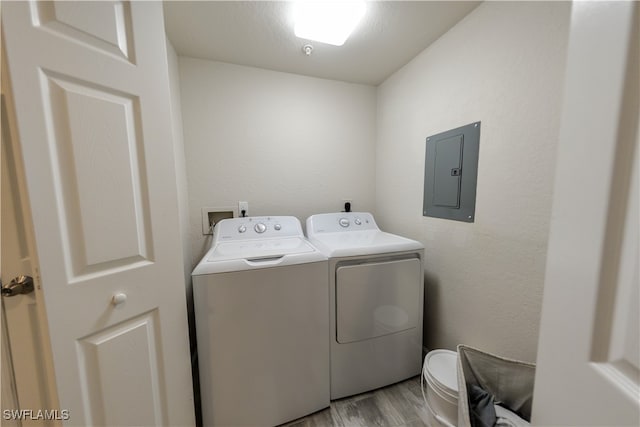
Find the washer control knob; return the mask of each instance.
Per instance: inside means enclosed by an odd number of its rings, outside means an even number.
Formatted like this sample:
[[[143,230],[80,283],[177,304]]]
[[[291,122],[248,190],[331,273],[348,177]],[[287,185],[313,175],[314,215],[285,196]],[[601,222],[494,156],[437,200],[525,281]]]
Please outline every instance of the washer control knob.
[[[246,226],[242,225],[238,227],[238,231],[239,233],[243,233],[246,232]]]
[[[362,223],[361,219],[360,218],[356,218],[354,221],[356,225],[361,225]]]
[[[348,218],[342,218],[338,220],[340,221],[339,222],[340,226],[347,228],[350,224],[350,222]]]
[[[275,230],[277,231],[281,230],[282,227],[281,224],[275,224],[274,227]]]
[[[265,232],[267,228],[267,226],[263,223],[258,223],[254,226],[254,230],[258,233],[260,234]]]

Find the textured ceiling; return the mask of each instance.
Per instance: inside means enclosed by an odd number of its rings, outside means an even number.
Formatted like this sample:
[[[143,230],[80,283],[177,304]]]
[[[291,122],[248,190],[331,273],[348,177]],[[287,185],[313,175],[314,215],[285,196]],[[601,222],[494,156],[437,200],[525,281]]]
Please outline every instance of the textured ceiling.
[[[293,34],[292,3],[283,1],[170,1],[164,3],[165,23],[168,37],[179,55],[231,63],[349,82],[378,85],[452,27],[480,3],[478,2],[452,1],[368,1],[366,14],[354,32],[343,46],[339,47],[313,42],[314,50],[311,56],[304,55],[301,47],[309,41],[299,39]]]

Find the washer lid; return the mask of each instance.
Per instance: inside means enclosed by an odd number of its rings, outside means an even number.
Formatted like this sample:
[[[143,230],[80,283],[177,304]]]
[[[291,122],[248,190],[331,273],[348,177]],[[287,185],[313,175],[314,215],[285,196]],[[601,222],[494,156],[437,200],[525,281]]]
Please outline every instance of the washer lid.
[[[221,242],[211,249],[206,258],[206,262],[212,262],[239,259],[252,261],[267,258],[276,258],[288,255],[314,252],[315,250],[305,239],[297,237],[288,237],[290,238],[266,239],[237,241]]]
[[[303,234],[299,220],[291,216],[271,216],[267,217],[253,217],[226,219],[216,224],[212,241],[212,246],[192,272],[192,276],[228,272],[278,267],[314,262],[327,261],[326,256],[310,244]]]
[[[288,237],[290,238],[267,239],[259,239],[223,242],[219,243],[209,250],[192,272],[192,276],[270,268],[317,262],[327,262],[327,257],[315,248],[303,237]]]

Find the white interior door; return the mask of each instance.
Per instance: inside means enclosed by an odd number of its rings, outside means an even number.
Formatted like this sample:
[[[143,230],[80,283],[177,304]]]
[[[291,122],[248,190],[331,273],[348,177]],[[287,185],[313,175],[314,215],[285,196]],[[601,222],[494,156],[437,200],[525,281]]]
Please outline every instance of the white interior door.
[[[564,106],[559,147],[540,335],[532,421],[538,425],[597,425],[601,426],[640,425],[640,285],[638,271],[640,259],[639,163],[640,113],[640,4],[636,2],[574,2],[572,12]]]
[[[60,408],[69,411],[69,425],[193,425],[194,416],[181,241],[179,234],[176,181],[171,137],[169,83],[162,6],[157,2],[22,2],[2,4],[2,23],[30,204]]]
[[[2,409],[15,411],[33,409],[53,409],[58,407],[53,381],[51,358],[45,317],[41,308],[42,293],[37,285],[32,293],[2,297],[2,347]],[[15,276],[24,275],[38,278],[32,257],[33,246],[30,211],[25,196],[23,164],[20,160],[20,148],[17,142],[17,131],[12,107],[12,95],[8,85],[6,61],[3,55],[2,72],[1,121],[1,188],[2,200],[0,212],[1,223],[0,262],[3,284],[8,285]],[[33,417],[25,413],[22,417],[11,411],[8,416],[3,412],[3,424],[37,426],[54,424],[55,420],[40,418],[36,412]],[[55,413],[48,418],[57,418]]]
[[[13,369],[11,362],[11,355],[9,349],[8,332],[6,328],[6,321],[3,317],[0,321],[1,325],[1,353],[0,358],[1,370],[0,374],[2,379],[1,384],[1,394],[2,408],[3,414],[5,410],[14,411],[19,409],[17,398],[17,394]],[[8,419],[3,419],[2,425],[6,427],[20,427],[20,420],[8,417]]]

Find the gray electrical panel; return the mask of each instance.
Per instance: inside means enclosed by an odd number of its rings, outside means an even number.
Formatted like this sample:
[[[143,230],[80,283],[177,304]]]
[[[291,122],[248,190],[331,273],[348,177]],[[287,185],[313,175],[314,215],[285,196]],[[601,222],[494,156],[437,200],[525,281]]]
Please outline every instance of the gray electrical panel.
[[[426,139],[423,215],[433,217],[469,222],[474,222],[478,158],[479,150],[480,121],[431,136]]]

